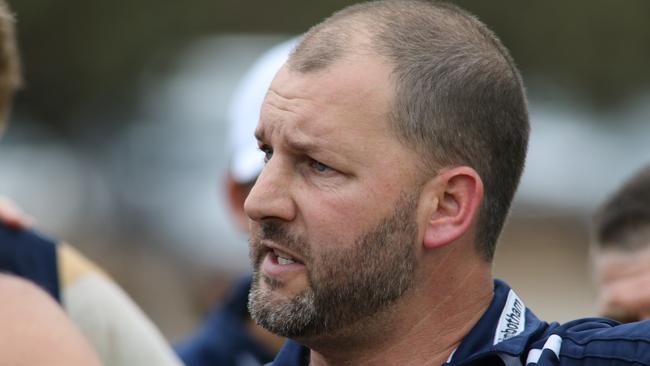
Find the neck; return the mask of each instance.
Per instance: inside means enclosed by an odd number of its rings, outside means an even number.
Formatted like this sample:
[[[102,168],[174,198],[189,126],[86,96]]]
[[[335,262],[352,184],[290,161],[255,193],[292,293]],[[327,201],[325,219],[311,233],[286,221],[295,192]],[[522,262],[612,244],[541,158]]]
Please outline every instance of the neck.
[[[311,366],[354,365],[382,366],[387,365],[441,365],[446,361],[487,309],[493,297],[493,287],[490,264],[465,261],[458,262],[449,257],[450,261],[441,261],[438,270],[428,273],[424,282],[428,285],[412,289],[397,303],[383,313],[361,321],[362,325],[356,326],[354,330],[350,330],[318,340],[300,340],[311,349]],[[448,276],[439,276],[445,272]],[[446,272],[453,267],[452,272]]]
[[[248,318],[245,321],[246,327],[248,334],[270,354],[275,354],[279,352],[283,345],[286,340],[285,338],[276,335],[270,332],[254,322],[252,319]]]

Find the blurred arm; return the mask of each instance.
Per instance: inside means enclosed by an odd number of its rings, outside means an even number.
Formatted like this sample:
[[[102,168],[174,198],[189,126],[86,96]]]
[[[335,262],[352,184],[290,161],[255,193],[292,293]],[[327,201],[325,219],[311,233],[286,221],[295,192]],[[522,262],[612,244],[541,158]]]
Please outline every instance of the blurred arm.
[[[93,366],[101,364],[85,339],[50,296],[28,281],[12,276],[0,275],[0,292],[2,299],[0,303],[0,323],[2,327],[0,331],[0,365],[61,366]]]
[[[96,266],[69,245],[60,244],[58,254],[62,288],[62,301],[69,315],[94,346],[104,363],[111,366],[149,365],[166,366],[177,366],[182,364],[160,332],[136,304],[131,300],[127,294]]]

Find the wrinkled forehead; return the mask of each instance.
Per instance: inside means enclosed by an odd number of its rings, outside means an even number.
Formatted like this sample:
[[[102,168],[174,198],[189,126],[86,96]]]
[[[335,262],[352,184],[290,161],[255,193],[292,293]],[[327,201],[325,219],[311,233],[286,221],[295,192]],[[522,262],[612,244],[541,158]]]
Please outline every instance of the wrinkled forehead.
[[[286,64],[281,68],[272,83],[263,103],[257,134],[262,134],[279,123],[290,120],[295,128],[308,128],[316,133],[337,128],[351,129],[360,128],[387,130],[388,115],[395,91],[389,80],[389,68],[379,60],[366,57],[350,55],[321,70],[304,73],[293,70]]]

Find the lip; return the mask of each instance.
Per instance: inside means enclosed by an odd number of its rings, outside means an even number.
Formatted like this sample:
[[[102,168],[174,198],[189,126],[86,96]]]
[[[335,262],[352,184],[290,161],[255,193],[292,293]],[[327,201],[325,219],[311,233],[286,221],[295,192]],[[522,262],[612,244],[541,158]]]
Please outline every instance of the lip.
[[[285,248],[282,246],[267,240],[262,240],[261,243],[266,251],[270,253],[271,253],[275,250],[285,253],[289,255],[293,258],[294,261],[298,262],[303,265],[304,265],[305,261],[301,256],[294,252]]]
[[[305,271],[305,266],[301,258],[296,256],[290,251],[286,250],[280,246],[274,244],[264,243],[266,254],[261,265],[261,269],[264,274],[278,281],[285,282],[289,280],[299,272]],[[285,253],[293,257],[296,262],[294,263],[282,265],[278,263],[277,258],[274,252],[274,248]]]

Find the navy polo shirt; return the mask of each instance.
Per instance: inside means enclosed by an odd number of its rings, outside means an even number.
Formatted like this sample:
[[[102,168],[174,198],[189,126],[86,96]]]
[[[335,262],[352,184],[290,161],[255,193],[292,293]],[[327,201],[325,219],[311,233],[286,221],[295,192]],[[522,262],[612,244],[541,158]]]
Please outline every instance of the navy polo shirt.
[[[495,293],[491,305],[453,353],[444,365],[462,365],[466,366],[489,365],[518,366],[555,366],[560,365],[569,366],[588,365],[592,366],[633,365],[650,365],[650,321],[622,325],[612,320],[600,318],[588,318],[572,321],[565,324],[549,323],[539,320],[510,287],[503,281],[495,280]],[[307,366],[309,362],[309,349],[294,341],[288,341],[270,366]]]

